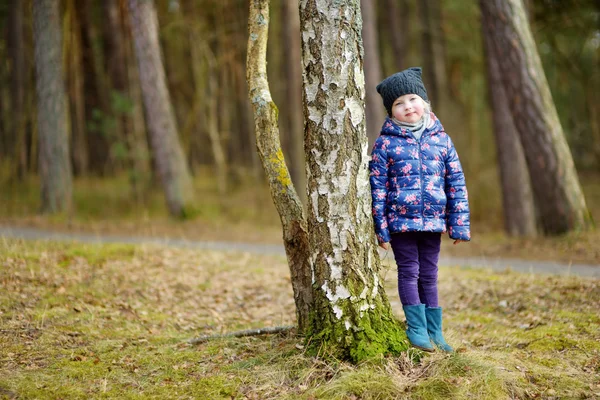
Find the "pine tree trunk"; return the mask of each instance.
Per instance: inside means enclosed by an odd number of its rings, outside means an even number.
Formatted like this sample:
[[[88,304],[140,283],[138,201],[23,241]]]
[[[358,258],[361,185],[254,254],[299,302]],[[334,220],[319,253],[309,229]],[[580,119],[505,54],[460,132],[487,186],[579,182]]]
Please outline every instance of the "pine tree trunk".
[[[191,178],[179,140],[174,115],[172,109],[162,61],[158,36],[158,23],[153,1],[149,0],[129,0],[129,4],[134,42],[138,64],[143,99],[151,144],[157,171],[161,181],[170,213],[177,217],[186,217],[192,205],[193,191]]]
[[[498,163],[502,193],[504,216],[504,229],[509,236],[535,236],[537,232],[535,207],[529,174],[522,146],[509,109],[508,99],[503,88],[495,52],[489,50],[493,34],[490,22],[486,20],[487,14],[482,14],[482,33],[485,51],[490,104],[491,104]]]
[[[272,198],[280,216],[283,230],[284,244],[291,274],[299,333],[303,334],[310,326],[310,312],[312,305],[311,272],[308,245],[308,237],[303,208],[292,183],[283,155],[279,138],[278,119],[278,111],[272,99],[268,83],[266,64],[266,55],[269,20],[269,0],[250,0],[249,35],[247,59],[247,77],[250,101],[254,109],[256,142],[265,173],[268,178]]]
[[[442,28],[442,23],[441,6],[438,0],[423,0],[418,3],[423,32],[422,50],[424,67],[425,83],[428,89],[428,96],[435,110],[443,119],[445,111],[445,107],[448,100],[448,87],[446,73],[446,67],[445,46]]]
[[[405,336],[392,313],[379,276],[380,262],[375,244],[368,177],[367,142],[364,119],[364,83],[359,0],[341,0],[334,3],[327,0],[307,0],[300,3],[304,73],[303,78],[305,125],[305,154],[307,158],[308,184],[308,207],[309,253],[313,268],[313,299],[311,330],[311,345],[339,357],[357,361],[380,354],[401,352],[407,348]]]
[[[131,20],[126,2],[128,0],[119,0],[119,9],[121,10],[124,35],[122,39],[124,42],[123,46],[125,51],[126,71],[128,86],[127,96],[131,99],[133,105],[130,117],[126,126],[130,143],[130,149],[132,149],[132,164],[135,172],[132,177],[132,186],[137,201],[143,201],[143,193],[151,180],[152,169],[150,166],[150,156],[142,103],[143,103],[139,76],[139,72],[135,64],[135,55],[133,51]]]
[[[524,9],[522,0],[480,0],[481,11],[494,34],[490,43],[495,53],[511,113],[519,134],[531,176],[536,205],[539,210],[544,232],[548,234],[561,234],[569,231],[588,228],[591,223],[591,217],[585,202],[570,150],[566,141],[535,45]]]
[[[389,40],[391,40],[394,60],[395,64],[393,71],[396,72],[404,69],[407,67],[405,59],[408,51],[407,46],[407,40],[410,30],[410,20],[408,12],[409,8],[406,0],[385,0],[385,9],[386,11],[384,15],[386,23],[386,27],[394,27],[394,29],[383,29],[389,36]]]
[[[69,24],[69,29],[64,29],[68,36],[64,39],[67,44],[65,47],[67,55],[66,56],[67,80],[71,129],[72,160],[74,169],[74,174],[78,176],[85,175],[88,170],[88,160],[85,107],[84,76],[82,65],[81,31],[75,9],[75,0],[67,0],[66,5],[67,10],[65,24]]]
[[[39,169],[41,185],[41,212],[52,213],[69,210],[71,205],[72,189],[72,176],[68,142],[68,127],[67,102],[62,67],[62,55],[61,22],[58,0],[33,0],[33,26],[37,100],[38,114],[37,123],[39,146]]]
[[[10,6],[10,11],[8,23],[8,52],[11,63],[11,72],[10,76],[11,82],[11,97],[12,131],[13,140],[11,142],[13,150],[14,149],[16,176],[23,177],[27,171],[27,160],[26,131],[25,126],[26,120],[25,97],[26,85],[25,78],[26,74],[25,57],[25,48],[23,26],[24,12],[22,0],[12,0]]]
[[[302,77],[301,62],[300,25],[298,11],[298,0],[287,0],[282,3],[281,22],[283,30],[283,46],[287,51],[287,55],[283,60],[287,84],[286,89],[286,100],[287,117],[284,126],[289,139],[290,169],[293,182],[303,203],[306,203],[306,176],[304,168],[303,127],[302,102]]]
[[[364,68],[366,88],[366,118],[367,134],[369,142],[369,148],[375,141],[380,133],[382,124],[386,114],[380,97],[376,90],[376,86],[382,79],[382,72],[378,45],[377,20],[375,0],[360,0],[363,22],[362,32],[364,43]]]
[[[100,41],[96,26],[93,22],[93,0],[76,0],[75,10],[81,31],[80,35],[83,65],[83,81],[85,97],[85,114],[88,151],[88,164],[89,170],[102,175],[110,168],[109,163],[110,144],[107,135],[106,129],[102,126],[103,119],[110,114],[110,103],[108,87],[102,62],[102,53],[99,45]]]

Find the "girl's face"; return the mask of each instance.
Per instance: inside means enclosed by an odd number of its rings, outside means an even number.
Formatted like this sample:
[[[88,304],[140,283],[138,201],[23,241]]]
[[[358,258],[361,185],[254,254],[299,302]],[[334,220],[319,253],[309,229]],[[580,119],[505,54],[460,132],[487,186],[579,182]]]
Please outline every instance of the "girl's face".
[[[392,116],[401,122],[410,123],[415,123],[421,119],[424,113],[425,104],[423,99],[419,96],[415,94],[408,94],[401,96],[394,101],[392,108]]]

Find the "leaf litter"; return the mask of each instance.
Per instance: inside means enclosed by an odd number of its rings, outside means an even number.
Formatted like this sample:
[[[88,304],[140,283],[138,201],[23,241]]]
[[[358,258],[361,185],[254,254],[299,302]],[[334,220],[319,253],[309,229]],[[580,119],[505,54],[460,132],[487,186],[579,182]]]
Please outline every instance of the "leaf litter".
[[[0,389],[23,396],[78,397],[103,394],[115,398],[142,394],[168,398],[362,398],[429,398],[432,387],[458,398],[468,398],[477,393],[502,394],[515,398],[593,397],[600,393],[600,290],[598,280],[532,275],[456,267],[440,269],[440,300],[444,308],[446,337],[458,352],[454,355],[435,354],[418,360],[410,355],[357,366],[308,356],[301,340],[291,335],[218,340],[198,346],[186,345],[188,338],[243,329],[294,324],[296,315],[285,257],[141,246],[125,247],[7,241],[0,250]],[[403,319],[395,284],[395,272],[389,260],[385,262],[386,288],[397,317]]]

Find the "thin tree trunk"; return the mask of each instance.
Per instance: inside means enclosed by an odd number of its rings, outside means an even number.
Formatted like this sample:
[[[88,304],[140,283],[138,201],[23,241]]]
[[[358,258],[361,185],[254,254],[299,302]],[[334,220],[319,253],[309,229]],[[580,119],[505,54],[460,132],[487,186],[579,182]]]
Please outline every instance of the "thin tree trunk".
[[[99,45],[100,41],[96,26],[93,22],[92,16],[93,0],[77,0],[75,9],[81,32],[84,81],[85,104],[87,128],[88,162],[89,170],[102,175],[106,173],[109,166],[109,158],[110,146],[106,130],[102,121],[110,114],[110,104],[108,88],[102,61],[102,53]]]
[[[283,230],[284,244],[291,275],[299,333],[304,334],[310,326],[310,313],[312,305],[311,272],[308,244],[308,236],[303,208],[292,183],[283,155],[279,138],[278,119],[278,111],[271,97],[267,76],[266,57],[269,17],[269,0],[250,0],[249,35],[247,58],[247,78],[249,90],[249,97],[254,110],[256,142],[263,167],[268,178],[272,198],[280,216]]]
[[[158,38],[158,24],[153,1],[143,0],[129,0],[129,6],[131,18],[133,35],[140,76],[142,92],[149,132],[151,145],[157,170],[160,177],[170,213],[177,217],[187,217],[192,205],[193,195],[192,181],[180,143],[167,87]]]
[[[217,180],[217,189],[220,195],[225,195],[227,191],[228,174],[227,161],[219,129],[218,84],[217,68],[216,61],[212,52],[208,46],[204,45],[200,39],[200,35],[194,30],[191,31],[192,39],[191,58],[193,62],[193,74],[196,87],[197,104],[204,107],[198,107],[202,112],[197,113],[197,124],[201,126],[204,125],[209,138],[211,150],[214,162],[214,169]]]
[[[34,48],[36,72],[36,88],[38,99],[37,105],[38,109],[39,167],[41,186],[41,212],[52,213],[69,210],[71,205],[72,187],[72,176],[68,142],[67,103],[62,67],[62,54],[61,23],[58,0],[33,0],[33,20]]]
[[[25,78],[26,74],[23,23],[23,0],[12,0],[10,6],[10,12],[8,20],[8,52],[11,63],[11,95],[12,133],[7,133],[14,136],[12,143],[14,148],[16,176],[23,178],[27,171],[27,158],[26,135],[25,125],[26,121],[25,96],[26,86]]]
[[[75,9],[75,0],[67,0],[67,10],[65,24],[65,47],[67,54],[67,80],[71,129],[72,160],[74,169],[74,174],[79,176],[87,174],[88,166],[87,137],[86,130],[85,99],[82,62],[81,31]]]
[[[313,268],[313,292],[314,304],[312,310],[311,345],[336,356],[356,361],[386,353],[399,353],[407,348],[406,339],[393,315],[379,276],[380,262],[375,243],[368,176],[367,138],[365,130],[364,86],[359,0],[341,0],[334,3],[328,0],[301,1],[300,12],[304,73],[303,78],[305,125],[305,152],[307,159],[308,183],[308,205],[309,253]]]
[[[126,126],[130,148],[133,151],[132,156],[132,163],[134,171],[131,177],[131,182],[135,196],[137,201],[142,201],[144,191],[151,181],[152,168],[150,166],[150,155],[148,145],[148,136],[146,130],[146,124],[144,118],[142,94],[138,68],[136,68],[135,57],[133,50],[133,43],[131,24],[129,16],[129,11],[125,0],[119,0],[119,7],[121,11],[124,34],[123,39],[124,43],[128,89],[127,95],[131,99],[132,105],[131,115],[127,122]]]
[[[141,200],[143,195],[144,182],[147,178],[149,169],[148,160],[148,146],[143,129],[143,113],[141,117],[141,129],[136,127],[136,108],[138,103],[134,100],[133,90],[134,80],[130,76],[131,64],[135,64],[130,47],[131,46],[127,8],[122,0],[107,0],[102,3],[106,23],[104,25],[104,48],[106,69],[110,84],[110,89],[113,96],[119,96],[128,103],[131,107],[113,107],[114,118],[117,123],[113,138],[125,144],[127,152],[124,162],[129,174],[129,181],[133,195],[137,200]]]
[[[361,0],[361,8],[363,20],[363,24],[362,31],[364,43],[364,68],[366,88],[366,118],[367,134],[370,146],[374,143],[380,133],[385,114],[381,99],[376,90],[376,86],[382,79],[381,65],[378,45],[377,24],[375,0]]]
[[[504,217],[504,230],[511,236],[535,236],[537,232],[535,207],[529,174],[522,146],[509,109],[508,99],[503,88],[495,52],[489,50],[494,33],[491,29],[490,21],[485,20],[489,14],[482,14],[482,33],[485,50],[490,104],[491,104],[498,163],[502,193]]]
[[[587,208],[569,148],[564,135],[525,13],[522,0],[479,0],[482,14],[494,33],[491,44],[499,64],[500,75],[508,98],[510,110],[522,143],[530,174],[536,203],[543,225],[543,229],[546,234],[561,234],[569,231],[588,228],[591,224],[591,216]]]
[[[418,2],[422,27],[423,43],[422,47],[423,61],[424,65],[425,83],[428,89],[428,96],[434,107],[439,115],[444,116],[445,107],[448,100],[448,86],[446,72],[446,66],[445,47],[442,28],[442,23],[441,6],[438,0],[422,0]]]
[[[385,8],[387,12],[385,14],[386,27],[395,27],[392,29],[385,29],[385,31],[389,36],[389,40],[391,40],[395,66],[394,70],[399,71],[404,69],[407,67],[405,59],[408,51],[407,46],[407,40],[410,30],[410,20],[408,12],[409,8],[406,0],[385,0]],[[388,36],[383,40],[387,40]]]
[[[287,52],[287,56],[283,59],[286,84],[286,106],[288,118],[284,121],[283,127],[287,131],[286,135],[289,139],[290,168],[291,176],[302,202],[306,204],[306,177],[304,169],[303,126],[302,103],[302,80],[301,59],[300,26],[298,10],[298,0],[287,0],[282,3],[281,18],[281,23],[283,30],[283,38],[282,43]]]

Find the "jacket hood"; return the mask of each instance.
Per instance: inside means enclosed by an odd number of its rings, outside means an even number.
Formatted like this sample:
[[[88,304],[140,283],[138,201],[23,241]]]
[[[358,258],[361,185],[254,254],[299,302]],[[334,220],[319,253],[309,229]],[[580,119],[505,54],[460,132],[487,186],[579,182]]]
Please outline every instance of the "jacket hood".
[[[404,136],[408,136],[407,129],[401,127],[394,123],[390,117],[386,117],[386,119],[381,129],[380,135]],[[428,134],[435,134],[443,129],[438,119],[433,112],[430,112],[430,124],[423,133],[423,135]]]

